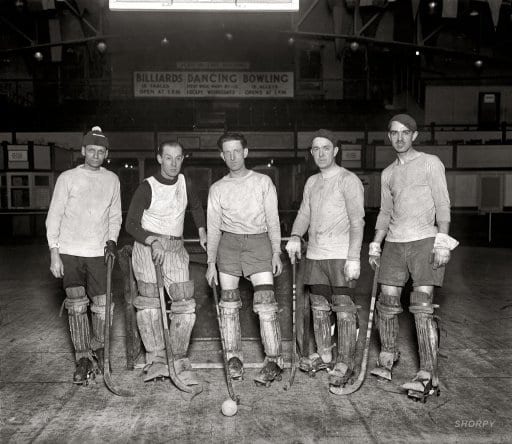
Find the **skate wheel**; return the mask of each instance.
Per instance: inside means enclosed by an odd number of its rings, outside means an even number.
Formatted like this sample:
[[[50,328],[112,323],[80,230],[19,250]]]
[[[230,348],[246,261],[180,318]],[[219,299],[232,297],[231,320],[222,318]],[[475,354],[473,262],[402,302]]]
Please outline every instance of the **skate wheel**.
[[[278,381],[281,381],[282,379],[282,375],[278,375],[278,377],[277,375],[275,379]]]
[[[421,400],[423,404],[425,404],[427,399],[426,398],[425,396],[424,398],[421,399],[423,400]]]
[[[316,377],[316,373],[314,372],[309,372],[308,375],[310,378],[314,378]]]
[[[265,387],[268,388],[271,386],[271,382],[269,381],[268,380],[265,384]]]

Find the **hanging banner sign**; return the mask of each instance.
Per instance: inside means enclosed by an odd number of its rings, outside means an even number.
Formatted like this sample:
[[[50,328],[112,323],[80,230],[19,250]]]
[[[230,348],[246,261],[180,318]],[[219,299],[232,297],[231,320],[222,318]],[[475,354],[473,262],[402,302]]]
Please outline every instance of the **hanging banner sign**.
[[[134,73],[134,97],[139,98],[180,97],[189,98],[193,97],[200,98],[212,97],[233,98],[289,98],[294,96],[294,83],[293,72],[274,72],[204,71],[140,71]]]

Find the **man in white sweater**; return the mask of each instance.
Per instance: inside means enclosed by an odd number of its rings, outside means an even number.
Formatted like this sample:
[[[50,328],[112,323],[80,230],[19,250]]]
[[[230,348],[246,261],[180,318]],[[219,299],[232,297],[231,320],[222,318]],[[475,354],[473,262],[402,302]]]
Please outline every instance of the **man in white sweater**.
[[[333,386],[343,386],[350,377],[355,366],[354,357],[356,341],[357,307],[353,301],[352,289],[360,275],[360,252],[364,229],[364,193],[362,183],[355,174],[336,164],[335,159],[338,150],[334,136],[330,131],[321,129],[314,134],[311,145],[311,153],[320,172],[310,177],[307,181],[304,189],[303,200],[292,228],[292,236],[286,247],[292,262],[301,256],[301,238],[308,230],[309,240],[306,256],[304,283],[310,286],[310,296],[317,353],[302,358],[299,365],[302,370],[315,372],[321,369],[331,369],[329,383]],[[332,346],[330,322],[331,310],[336,313],[338,337],[336,363],[332,362]]]
[[[50,270],[55,277],[63,279],[63,286],[66,293],[65,305],[68,315],[72,342],[75,350],[76,366],[73,382],[86,385],[93,369],[93,357],[97,360],[99,370],[103,370],[103,361],[106,291],[106,257],[115,258],[117,241],[122,221],[119,178],[114,174],[101,166],[107,157],[109,145],[108,140],[99,127],[94,127],[84,135],[81,153],[84,157],[83,164],[62,173],[56,183],[46,221],[47,236],[51,257]],[[86,310],[91,300],[92,337]]]
[[[240,379],[243,375],[243,361],[239,311],[242,305],[239,288],[239,279],[243,276],[251,280],[254,290],[253,310],[259,315],[261,336],[266,357],[264,364],[255,381],[267,386],[281,373],[283,366],[280,326],[278,316],[278,305],[274,294],[273,275],[281,274],[280,246],[281,238],[276,189],[269,177],[246,168],[245,159],[248,154],[247,141],[243,135],[235,133],[226,133],[217,141],[221,157],[229,168],[229,173],[211,186],[208,197],[207,220],[207,240],[208,266],[206,278],[210,286],[218,283],[216,265],[218,269],[221,291],[220,311],[230,374],[233,379]]]

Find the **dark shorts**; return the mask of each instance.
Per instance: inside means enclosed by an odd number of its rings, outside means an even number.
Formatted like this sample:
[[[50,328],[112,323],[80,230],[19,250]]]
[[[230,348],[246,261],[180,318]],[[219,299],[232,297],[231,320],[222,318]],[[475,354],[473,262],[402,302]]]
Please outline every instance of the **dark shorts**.
[[[433,269],[431,261],[431,256],[435,238],[428,238],[416,241],[399,243],[397,242],[386,242],[383,249],[378,281],[381,284],[400,287],[404,286],[410,277],[412,278],[413,286],[442,286],[444,277],[445,268],[441,267],[437,269]]]
[[[357,281],[351,281],[349,284],[345,279],[344,273],[345,259],[336,259],[314,260],[306,258],[304,276],[304,285],[327,285],[331,287],[354,287]]]
[[[217,255],[217,265],[219,272],[235,276],[243,276],[247,277],[260,272],[272,272],[272,247],[267,233],[255,234],[248,235],[223,232],[219,245]]]
[[[83,257],[61,254],[60,256],[63,262],[64,270],[63,285],[64,289],[71,287],[78,287],[83,286],[86,290],[87,295],[91,297],[106,294],[106,280],[107,270],[103,256],[99,257]]]

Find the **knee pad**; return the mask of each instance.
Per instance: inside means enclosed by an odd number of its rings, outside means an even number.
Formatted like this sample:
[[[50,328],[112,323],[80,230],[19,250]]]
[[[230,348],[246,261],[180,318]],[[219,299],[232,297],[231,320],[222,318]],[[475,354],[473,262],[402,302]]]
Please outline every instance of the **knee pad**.
[[[191,314],[195,313],[196,301],[193,299],[188,299],[186,300],[181,300],[173,301],[171,304],[170,312],[172,317],[173,314]]]
[[[316,294],[310,294],[310,301],[312,310],[321,311],[330,311],[331,307],[325,296]]]
[[[105,312],[106,299],[106,295],[98,295],[96,296],[92,296],[91,299],[92,299],[91,312],[96,315],[103,319],[106,317]],[[114,304],[112,301],[111,303],[111,318],[113,315],[114,308]]]
[[[333,296],[333,300],[332,309],[336,314],[348,313],[349,314],[357,314],[357,309],[358,311],[359,306],[355,305],[351,297],[347,295],[342,295],[338,294]]]
[[[89,300],[86,295],[84,287],[80,286],[78,287],[69,287],[65,289],[66,293],[65,306],[68,311],[69,315],[76,315],[88,312],[87,311],[87,307],[89,304]]]
[[[160,309],[160,302],[159,298],[151,297],[146,297],[139,295],[134,298],[133,305],[137,310],[152,309]]]
[[[376,304],[377,309],[380,316],[390,317],[402,313],[403,309],[400,303],[400,295],[393,295],[384,293],[380,293],[379,298]]]
[[[433,294],[430,294],[422,292],[415,292],[411,292],[410,298],[410,302],[409,311],[414,314],[419,314],[421,313],[430,315],[434,313],[434,309],[440,306],[433,304]]]
[[[190,280],[183,282],[177,282],[170,284],[169,289],[169,295],[172,301],[191,300],[194,298],[194,281]]]
[[[221,290],[221,302],[223,301],[230,302],[241,301],[240,292],[238,288],[234,289],[228,290]]]
[[[148,297],[157,298],[159,297],[159,293],[158,288],[156,283],[150,283],[142,281],[137,281],[137,283],[138,293],[142,296]]]
[[[263,313],[269,313],[273,312],[277,313],[278,309],[278,305],[275,298],[274,291],[272,290],[256,290],[254,293],[253,307],[253,311],[258,314]]]

